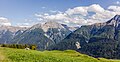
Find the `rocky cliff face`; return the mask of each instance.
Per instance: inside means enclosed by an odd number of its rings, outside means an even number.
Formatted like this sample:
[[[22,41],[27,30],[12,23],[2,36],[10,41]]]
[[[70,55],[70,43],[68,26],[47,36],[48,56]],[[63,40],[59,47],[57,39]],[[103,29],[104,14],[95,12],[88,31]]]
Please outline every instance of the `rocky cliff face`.
[[[49,38],[56,43],[58,43],[63,39],[71,32],[68,27],[62,24],[56,23],[58,22],[50,21],[48,22],[47,22],[44,24],[42,26],[43,31],[45,32],[44,35]]]

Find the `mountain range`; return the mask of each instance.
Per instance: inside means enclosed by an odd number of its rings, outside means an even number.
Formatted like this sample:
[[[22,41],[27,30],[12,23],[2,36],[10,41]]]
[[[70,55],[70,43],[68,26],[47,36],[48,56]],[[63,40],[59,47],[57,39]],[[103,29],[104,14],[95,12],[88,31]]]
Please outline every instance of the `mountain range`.
[[[1,44],[30,44],[37,45],[37,48],[40,50],[44,50],[51,45],[57,44],[58,43],[63,39],[70,33],[74,30],[78,28],[77,27],[73,28],[75,27],[68,27],[67,25],[58,23],[54,21],[49,21],[43,24],[37,23],[39,24],[33,25],[33,26],[29,28],[21,27],[5,26],[0,26],[3,28],[0,30],[2,34],[0,34],[0,35],[4,37],[1,37]]]
[[[50,48],[47,49],[52,50],[64,50],[71,49],[76,50],[82,53],[87,54],[94,57],[102,57],[109,58],[120,59],[120,53],[119,55],[120,47],[120,15],[117,15],[115,16],[110,20],[106,22],[102,23],[98,23],[90,25],[82,26],[78,29],[71,33],[64,39],[59,43],[55,45],[50,47]]]
[[[28,28],[24,27],[20,27],[8,26],[7,26],[1,25],[0,28],[0,44],[2,44],[11,43],[12,39],[16,36],[20,34],[25,30]]]

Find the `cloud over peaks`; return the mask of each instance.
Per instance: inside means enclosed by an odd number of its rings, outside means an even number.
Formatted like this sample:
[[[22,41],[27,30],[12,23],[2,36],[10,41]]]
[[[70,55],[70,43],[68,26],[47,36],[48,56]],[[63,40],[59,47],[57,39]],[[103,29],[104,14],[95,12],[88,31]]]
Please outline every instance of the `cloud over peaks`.
[[[0,25],[11,26],[11,25],[10,21],[6,18],[2,17],[0,17]]]
[[[105,9],[98,4],[93,4],[89,6],[81,6],[73,8],[69,8],[69,9],[63,12],[58,12],[57,14],[51,15],[49,13],[43,14],[35,14],[38,18],[38,20],[43,21],[51,21],[52,20],[57,21],[61,23],[66,24],[70,26],[75,26],[86,25],[90,25],[91,24],[104,22],[108,20],[114,16],[114,15],[119,14],[120,14],[120,6],[110,6],[106,9]]]

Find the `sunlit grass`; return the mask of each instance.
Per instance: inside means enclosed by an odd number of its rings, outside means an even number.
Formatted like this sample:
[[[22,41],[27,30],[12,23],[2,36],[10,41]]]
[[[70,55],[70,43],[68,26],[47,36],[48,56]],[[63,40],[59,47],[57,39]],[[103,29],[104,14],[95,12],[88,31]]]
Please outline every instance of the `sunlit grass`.
[[[5,53],[3,54],[6,59],[4,59],[4,62],[116,62],[120,62],[120,61],[116,60],[110,60],[102,58],[99,59],[99,60],[95,58],[88,56],[84,54],[81,54],[77,52],[72,50],[60,51],[54,50],[56,51],[39,51],[31,50],[17,49],[4,48],[0,48],[0,52]],[[9,58],[9,61],[8,60]]]

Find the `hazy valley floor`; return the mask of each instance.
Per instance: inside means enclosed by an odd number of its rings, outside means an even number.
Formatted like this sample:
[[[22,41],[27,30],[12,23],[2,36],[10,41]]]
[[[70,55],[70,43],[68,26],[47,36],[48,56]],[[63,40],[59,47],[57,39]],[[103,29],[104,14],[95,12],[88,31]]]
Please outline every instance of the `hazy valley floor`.
[[[70,50],[62,51],[42,51],[44,52],[40,51],[28,50],[21,49],[17,49],[5,48],[1,48],[0,46],[0,62],[120,62],[119,60],[111,60],[100,58],[99,59],[99,60],[95,58],[82,54],[79,53],[75,51]]]

